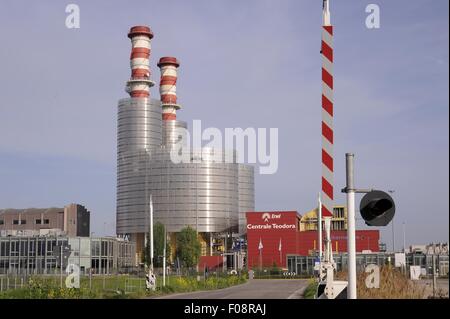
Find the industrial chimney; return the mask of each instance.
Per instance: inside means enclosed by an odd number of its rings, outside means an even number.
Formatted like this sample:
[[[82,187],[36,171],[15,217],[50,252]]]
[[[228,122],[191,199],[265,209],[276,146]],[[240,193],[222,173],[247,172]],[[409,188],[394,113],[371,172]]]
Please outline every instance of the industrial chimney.
[[[176,120],[176,111],[182,107],[177,103],[176,87],[177,77],[177,69],[180,64],[178,60],[174,57],[162,57],[159,61],[158,66],[161,72],[160,85],[160,93],[162,105],[162,117],[163,121],[172,120]]]
[[[131,39],[132,47],[130,59],[131,73],[131,78],[127,83],[126,90],[130,95],[132,97],[150,97],[150,89],[154,84],[154,82],[150,80],[150,70],[149,61],[151,49],[151,39],[153,38],[153,34],[149,27],[145,26],[134,26],[129,30],[128,37]]]

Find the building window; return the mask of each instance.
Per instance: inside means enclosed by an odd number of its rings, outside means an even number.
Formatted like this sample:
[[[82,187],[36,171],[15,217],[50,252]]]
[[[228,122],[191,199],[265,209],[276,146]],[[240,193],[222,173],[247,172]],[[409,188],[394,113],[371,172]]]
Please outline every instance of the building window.
[[[21,225],[26,224],[26,220],[21,220],[21,224],[20,222]]]
[[[49,219],[44,219],[44,224],[49,224]]]
[[[0,220],[0,225],[3,225],[4,224],[4,220]]]
[[[12,224],[15,225],[19,225],[19,220],[13,220]]]
[[[42,222],[42,220],[40,219],[36,219],[35,222],[36,225],[40,225]]]

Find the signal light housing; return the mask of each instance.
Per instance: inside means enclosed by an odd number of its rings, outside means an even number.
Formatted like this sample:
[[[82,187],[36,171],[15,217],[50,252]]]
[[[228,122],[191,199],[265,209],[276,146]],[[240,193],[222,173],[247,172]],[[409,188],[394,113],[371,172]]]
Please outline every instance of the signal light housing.
[[[385,192],[379,190],[375,190],[366,194],[362,199],[360,203],[360,212],[362,217],[365,221],[368,226],[384,226],[388,225],[393,218],[395,214],[395,205],[394,201],[390,195]]]

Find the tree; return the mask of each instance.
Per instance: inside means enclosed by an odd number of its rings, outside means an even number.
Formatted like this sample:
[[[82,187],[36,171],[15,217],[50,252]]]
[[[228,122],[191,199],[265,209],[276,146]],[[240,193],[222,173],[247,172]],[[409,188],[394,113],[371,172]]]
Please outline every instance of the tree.
[[[155,267],[162,267],[163,263],[163,253],[164,243],[165,227],[161,222],[157,222],[153,225],[154,247],[154,258],[153,262]],[[143,255],[143,262],[148,265],[150,265],[150,235],[148,234],[146,243],[145,247],[145,251]],[[169,240],[166,240],[166,261],[170,255],[170,245]]]
[[[183,265],[188,268],[192,268],[198,264],[201,252],[201,245],[198,239],[197,233],[194,229],[188,226],[181,230],[181,232],[177,234],[176,239],[177,245],[177,255],[180,259]]]

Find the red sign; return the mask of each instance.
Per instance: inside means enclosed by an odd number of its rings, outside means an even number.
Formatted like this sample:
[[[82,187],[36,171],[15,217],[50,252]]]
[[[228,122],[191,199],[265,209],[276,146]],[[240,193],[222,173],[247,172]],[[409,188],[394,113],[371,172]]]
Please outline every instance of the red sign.
[[[286,255],[308,255],[317,248],[317,242],[318,235],[317,231],[308,231],[300,232],[300,220],[301,216],[295,211],[276,211],[272,212],[249,212],[246,214],[247,218],[247,261],[249,268],[268,267],[276,266],[286,268]],[[356,249],[358,253],[367,250],[374,252],[379,252],[379,230],[360,230],[356,232]],[[347,248],[347,231],[331,231],[331,241],[333,252],[344,252]]]

